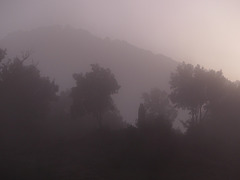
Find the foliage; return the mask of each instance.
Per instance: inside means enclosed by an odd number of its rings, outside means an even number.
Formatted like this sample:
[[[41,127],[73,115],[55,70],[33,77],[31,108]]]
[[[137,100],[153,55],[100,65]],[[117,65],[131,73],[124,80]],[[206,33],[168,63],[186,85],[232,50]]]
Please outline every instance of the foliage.
[[[217,71],[210,70],[208,71],[202,67],[198,65],[194,67],[193,65],[189,64],[182,63],[177,67],[177,71],[174,73],[172,73],[170,82],[171,90],[170,98],[172,102],[177,106],[175,107],[181,108],[190,112],[191,118],[187,126],[193,126],[198,124],[205,119],[209,114],[209,105],[212,103],[216,103],[225,93],[227,86],[229,82],[228,80],[224,78],[221,71]]]
[[[6,50],[0,49],[0,64],[1,62],[5,57],[6,55]]]
[[[71,108],[73,117],[77,117],[81,116],[85,114],[92,114],[98,121],[101,127],[103,113],[109,111],[114,111],[115,107],[111,95],[117,93],[120,87],[117,82],[115,78],[113,73],[108,69],[103,68],[96,64],[91,64],[92,71],[85,74],[74,74],[73,77],[76,82],[76,87],[72,88],[71,96],[73,99],[73,103]]]
[[[25,54],[22,59],[16,57],[15,59],[11,60],[11,59],[6,62],[1,61],[0,68],[0,112],[1,120],[13,120],[20,123],[26,120],[30,120],[42,118],[46,113],[48,109],[49,103],[56,98],[56,94],[58,87],[54,82],[49,80],[49,78],[41,76],[39,71],[36,66],[32,64],[28,65],[24,65],[25,59],[26,61],[29,55]]]
[[[28,137],[24,136],[22,141],[12,141],[16,138],[15,129],[5,129],[5,123],[12,125],[22,125],[25,132],[28,126],[37,119],[42,118],[48,109],[48,105],[56,98],[57,86],[47,78],[41,76],[39,70],[32,64],[28,65],[24,64],[29,54],[5,62],[6,51],[0,50],[0,120],[1,124],[0,135],[1,146],[0,151],[2,156],[0,167],[3,173],[3,179],[16,179],[16,177],[23,179],[130,179],[240,179],[239,167],[240,151],[240,120],[240,83],[227,80],[220,71],[207,70],[201,67],[183,63],[178,68],[176,72],[172,74],[170,85],[172,90],[170,97],[177,107],[188,110],[193,117],[189,121],[195,125],[189,127],[189,131],[194,133],[181,134],[171,129],[171,123],[176,119],[177,111],[169,100],[168,93],[155,88],[149,92],[143,94],[143,103],[139,105],[138,118],[138,128],[130,126],[126,129],[126,124],[122,124],[122,119],[113,102],[111,95],[117,93],[119,86],[110,70],[102,68],[98,65],[92,65],[92,71],[85,74],[75,74],[76,85],[71,92],[65,91],[59,95],[58,101],[51,103],[51,112],[48,120],[53,120],[44,124],[45,128],[41,128],[38,136],[34,136],[36,132],[30,131],[27,135],[33,139],[29,141]],[[94,117],[102,123],[106,123],[109,128],[85,132],[78,129],[74,130],[77,121],[70,121],[70,111],[77,117],[86,114],[85,118],[87,122]],[[6,138],[7,133],[12,135]],[[18,135],[25,133],[21,131]]]
[[[160,89],[155,88],[150,91],[150,93],[144,93],[143,96],[144,103],[140,105],[139,110],[138,126],[147,126],[151,124],[151,126],[159,126],[171,128],[173,122],[177,116],[177,112],[173,106],[171,104],[168,98],[168,94],[164,91],[158,90]]]
[[[146,119],[146,110],[143,103],[141,103],[138,109],[138,113],[137,126],[139,127],[143,126],[141,125],[145,123],[144,122]]]

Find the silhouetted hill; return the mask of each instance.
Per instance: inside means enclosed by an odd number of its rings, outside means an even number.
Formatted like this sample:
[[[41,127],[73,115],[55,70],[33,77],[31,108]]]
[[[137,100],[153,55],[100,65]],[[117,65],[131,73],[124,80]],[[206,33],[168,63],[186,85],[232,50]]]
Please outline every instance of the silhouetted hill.
[[[54,26],[52,27],[39,28],[31,31],[12,33],[0,41],[0,48],[7,48],[8,54],[11,58],[11,56],[21,55],[21,51],[31,50],[32,52],[31,57],[41,71],[41,74],[49,76],[55,80],[62,90],[73,87],[74,82],[72,76],[73,73],[85,72],[89,70],[92,63],[97,63],[104,67],[110,68],[121,86],[119,94],[114,97],[117,105],[124,119],[129,122],[134,122],[137,115],[137,108],[138,108],[142,93],[148,91],[154,87],[158,87],[161,89],[168,90],[169,75],[177,67],[177,62],[165,56],[153,54],[153,53],[136,47],[126,42],[118,40],[112,40],[108,38],[102,39],[95,36],[86,31],[67,27]]]

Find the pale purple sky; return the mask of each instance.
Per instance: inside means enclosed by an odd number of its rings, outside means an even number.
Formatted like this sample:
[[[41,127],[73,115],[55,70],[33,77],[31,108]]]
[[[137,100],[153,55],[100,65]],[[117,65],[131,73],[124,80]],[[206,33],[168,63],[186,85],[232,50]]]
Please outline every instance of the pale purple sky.
[[[232,80],[240,79],[240,2],[232,0],[0,0],[0,21],[1,25],[0,32],[0,39],[10,32],[21,30],[29,30],[41,26],[56,24],[66,25],[67,24],[77,28],[83,28],[99,36],[125,40],[140,47],[150,50],[156,53],[162,53],[174,58],[179,61],[184,61],[203,65],[217,70],[222,69],[225,75]]]

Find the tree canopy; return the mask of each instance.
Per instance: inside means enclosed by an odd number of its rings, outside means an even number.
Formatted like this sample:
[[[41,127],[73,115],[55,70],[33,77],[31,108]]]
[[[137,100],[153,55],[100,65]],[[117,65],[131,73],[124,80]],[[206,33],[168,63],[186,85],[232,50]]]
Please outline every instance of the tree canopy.
[[[176,72],[171,75],[170,85],[171,91],[170,98],[174,104],[175,103],[176,107],[181,108],[185,110],[188,110],[191,116],[190,123],[193,124],[197,124],[201,121],[207,116],[208,112],[208,104],[211,99],[215,98],[216,94],[216,88],[221,88],[225,81],[225,79],[220,71],[218,72],[212,71],[208,71],[198,65],[195,67],[190,64],[181,63],[177,68]]]
[[[30,54],[26,54],[21,58],[19,58],[4,60],[5,54],[6,56],[6,51],[1,50],[0,55],[2,60],[0,64],[0,112],[1,120],[4,120],[10,122],[9,120],[13,120],[20,123],[26,120],[32,120],[41,118],[47,113],[49,103],[56,98],[56,93],[58,90],[58,86],[52,81],[47,77],[41,77],[40,72],[35,65],[31,64],[29,65],[25,65],[25,60],[27,60]]]
[[[171,87],[171,91],[170,98],[176,107],[184,109],[189,111],[191,118],[187,122],[186,126],[194,126],[199,124],[207,120],[212,122],[217,121],[219,125],[221,119],[225,118],[225,124],[236,118],[236,114],[237,112],[235,108],[240,101],[240,93],[238,84],[230,81],[224,77],[221,71],[207,70],[202,67],[198,65],[194,67],[194,66],[190,64],[182,63],[177,67],[177,71],[171,75],[170,85]]]
[[[46,118],[42,117],[47,113],[49,103],[56,99],[57,85],[46,77],[42,77],[36,66],[32,64],[27,65],[28,53],[21,58],[6,59],[6,51],[0,49],[0,134],[2,161],[0,167],[6,175],[6,179],[20,177],[27,179],[62,179],[73,176],[84,179],[114,179],[117,173],[121,175],[119,179],[158,179],[192,179],[196,178],[203,179],[239,179],[240,139],[240,110],[240,83],[227,80],[220,71],[207,70],[202,67],[183,63],[178,66],[177,71],[172,74],[170,83],[171,87],[171,94],[156,88],[143,94],[143,102],[139,106],[137,127],[129,124],[123,124],[121,116],[113,102],[112,95],[116,94],[120,87],[112,72],[108,69],[103,68],[96,64],[91,65],[91,71],[73,75],[77,85],[69,91],[62,92],[55,103],[51,103],[51,111]],[[191,116],[187,123],[188,129],[187,133],[181,133],[172,128],[172,122],[176,119],[177,113],[176,107],[188,110]],[[37,119],[46,120],[46,123],[35,126],[41,128],[32,128],[31,123],[38,122]],[[100,126],[109,125],[100,131],[96,130],[96,119]],[[81,120],[71,121],[71,112],[73,117]],[[17,171],[12,170],[16,167]],[[92,122],[88,124],[84,122]]]
[[[73,98],[73,102],[71,110],[73,117],[79,117],[85,114],[90,114],[94,116],[98,121],[101,128],[103,113],[107,111],[115,111],[115,106],[112,99],[111,95],[117,93],[120,87],[118,83],[110,69],[106,69],[101,67],[97,64],[91,64],[91,71],[85,74],[79,73],[81,74],[74,74],[73,77],[76,82],[76,86],[72,88],[71,97]]]
[[[158,126],[171,128],[173,122],[177,116],[177,112],[176,110],[170,102],[168,98],[168,94],[164,91],[162,91],[157,88],[155,88],[150,91],[150,93],[145,93],[143,94],[143,98],[144,102],[140,105],[139,109],[138,118],[138,125],[139,127],[143,126],[147,126],[151,124],[151,126]]]

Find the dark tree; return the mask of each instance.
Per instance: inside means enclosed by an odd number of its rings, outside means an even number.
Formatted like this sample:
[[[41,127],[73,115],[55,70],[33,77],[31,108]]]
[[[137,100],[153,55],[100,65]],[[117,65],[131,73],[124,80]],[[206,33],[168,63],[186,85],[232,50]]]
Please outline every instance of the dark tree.
[[[138,119],[137,126],[139,127],[144,123],[146,116],[146,111],[143,103],[141,103],[138,110]]]
[[[24,126],[28,126],[29,124],[34,122],[33,120],[41,119],[46,113],[49,107],[49,103],[56,98],[56,94],[58,87],[54,82],[49,80],[49,78],[41,76],[39,71],[34,64],[26,65],[24,63],[28,58],[30,54],[26,54],[21,58],[16,58],[13,60],[3,60],[5,55],[5,51],[1,51],[0,55],[2,59],[0,65],[0,118],[3,124],[18,124]]]
[[[74,74],[73,77],[76,82],[76,87],[72,88],[71,96],[73,99],[73,103],[71,109],[73,117],[79,117],[86,114],[90,114],[94,116],[98,122],[100,128],[102,125],[102,118],[104,113],[108,111],[114,111],[115,107],[111,95],[117,93],[120,87],[113,74],[110,69],[106,69],[101,67],[97,64],[92,64],[91,67],[92,71],[85,74]]]
[[[168,98],[168,94],[164,91],[158,90],[160,89],[154,88],[156,89],[152,89],[150,93],[144,93],[143,95],[144,103],[140,105],[139,110],[138,127],[145,126],[153,126],[157,127],[158,126],[166,128],[171,128],[173,122],[177,116],[177,112],[175,108],[171,104]]]
[[[240,107],[240,88],[239,83],[233,82],[228,82],[226,86],[224,95],[210,103],[209,106],[210,116],[208,120],[208,128],[209,133],[217,135],[220,139],[224,139],[229,142],[231,142],[229,140],[233,141],[233,139],[239,141],[240,133],[239,134],[240,124],[239,118],[240,116],[240,112],[238,107]]]
[[[193,65],[189,64],[182,63],[177,67],[177,71],[171,75],[170,85],[171,87],[171,91],[170,98],[173,103],[175,103],[176,107],[181,108],[185,110],[188,110],[191,116],[190,120],[188,121],[187,126],[194,126],[198,124],[204,120],[210,113],[209,111],[210,103],[216,103],[224,95],[227,85],[228,81],[223,76],[221,71],[217,71],[210,70],[208,71],[198,65],[194,67]]]
[[[1,62],[5,57],[6,55],[6,50],[0,49],[0,64]]]

